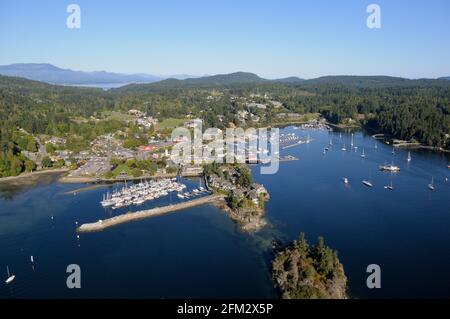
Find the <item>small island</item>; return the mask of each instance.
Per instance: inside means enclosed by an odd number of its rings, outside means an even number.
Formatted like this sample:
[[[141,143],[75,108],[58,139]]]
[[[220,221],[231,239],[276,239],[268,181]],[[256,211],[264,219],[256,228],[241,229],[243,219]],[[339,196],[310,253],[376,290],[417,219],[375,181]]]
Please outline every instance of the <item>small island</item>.
[[[310,246],[305,237],[304,233],[301,233],[299,240],[294,241],[293,244],[278,252],[272,263],[272,272],[276,287],[280,290],[282,299],[347,299],[346,295],[347,279],[345,275],[343,266],[340,262],[335,251],[325,245],[323,237],[319,237],[316,245]]]
[[[225,195],[225,201],[216,204],[216,206],[227,213],[231,219],[238,223],[244,231],[254,231],[258,230],[267,224],[265,217],[265,202],[269,200],[269,194],[264,186],[253,182],[252,173],[246,164],[219,164],[215,162],[205,166],[205,178],[209,189],[219,194]]]

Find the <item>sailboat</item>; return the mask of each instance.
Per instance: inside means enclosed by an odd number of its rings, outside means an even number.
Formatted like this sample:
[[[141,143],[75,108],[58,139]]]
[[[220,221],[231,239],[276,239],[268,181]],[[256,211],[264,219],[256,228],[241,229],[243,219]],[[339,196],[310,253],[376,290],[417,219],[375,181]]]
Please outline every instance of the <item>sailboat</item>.
[[[371,181],[370,182],[371,178],[368,180],[363,180],[362,183],[366,186],[372,188],[374,187]]]
[[[372,188],[373,186],[373,185],[370,181],[364,180],[361,182],[366,186]]]
[[[393,190],[393,186],[392,179],[390,183],[390,184],[386,186],[383,187],[388,190]]]
[[[349,182],[348,178],[344,177],[343,176],[343,180],[344,184],[349,184]]]
[[[344,144],[341,150],[344,151],[346,151],[346,147],[345,144]]]
[[[354,144],[354,135],[352,132],[351,137],[351,148],[353,148]]]
[[[392,151],[393,156],[395,154],[395,150],[393,146]]]
[[[362,158],[365,158],[366,157],[364,148],[361,155]]]
[[[409,163],[412,159],[411,156],[411,152],[409,150],[407,160]]]
[[[306,144],[308,144],[312,141],[309,134],[307,135]]]
[[[7,279],[5,281],[6,284],[8,284],[12,282],[13,280],[14,282],[15,276],[16,275],[11,275],[9,269],[8,265],[7,268]]]
[[[428,184],[428,189],[432,191],[436,190],[435,189],[434,184],[434,178],[433,176],[430,184]]]

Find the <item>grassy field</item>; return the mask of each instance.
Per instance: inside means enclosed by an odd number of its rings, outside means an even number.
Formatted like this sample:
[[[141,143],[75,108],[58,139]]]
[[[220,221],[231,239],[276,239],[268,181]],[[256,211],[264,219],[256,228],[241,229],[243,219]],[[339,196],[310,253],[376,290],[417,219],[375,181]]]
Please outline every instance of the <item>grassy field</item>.
[[[135,120],[136,118],[135,116],[127,114],[114,111],[106,111],[101,114],[105,117],[105,120],[111,120],[124,121],[128,121]]]
[[[171,118],[167,118],[169,119],[165,119],[157,124],[157,128],[160,129],[174,128],[177,127],[182,126],[186,119],[181,119]]]
[[[118,166],[113,170],[113,175],[116,176],[123,172],[129,175],[130,177],[132,174],[131,170],[126,164],[122,164]]]

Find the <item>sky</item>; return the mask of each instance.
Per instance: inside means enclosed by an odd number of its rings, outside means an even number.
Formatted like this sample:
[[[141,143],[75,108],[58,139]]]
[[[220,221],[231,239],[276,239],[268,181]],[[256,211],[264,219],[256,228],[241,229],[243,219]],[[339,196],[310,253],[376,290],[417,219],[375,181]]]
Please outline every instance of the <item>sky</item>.
[[[292,76],[311,78],[327,75],[386,75],[413,78],[431,78],[450,75],[450,0],[316,0],[312,1],[294,0],[107,0],[0,0],[0,65],[16,63],[50,63],[60,67],[86,71],[103,70],[122,73],[145,73],[157,75],[187,74],[192,75],[220,74],[241,71],[252,72],[266,78],[278,78]],[[381,10],[381,29],[368,29],[366,21],[369,15],[366,11],[368,4],[377,3]],[[66,11],[68,4],[79,4],[81,11],[81,28],[69,29],[65,23],[69,15]]]

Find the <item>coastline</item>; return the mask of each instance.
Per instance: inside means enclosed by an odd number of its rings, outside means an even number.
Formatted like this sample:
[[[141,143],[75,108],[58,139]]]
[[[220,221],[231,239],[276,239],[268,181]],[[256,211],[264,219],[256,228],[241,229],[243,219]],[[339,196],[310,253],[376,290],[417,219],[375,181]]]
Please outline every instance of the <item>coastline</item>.
[[[155,179],[174,178],[178,174],[174,173],[172,174],[164,174],[152,176],[147,176],[145,175],[138,177],[119,178],[109,179],[101,177],[94,177],[84,176],[80,177],[68,176],[63,176],[58,179],[59,183],[69,184],[90,183],[100,183],[98,182],[107,183],[112,183],[129,181],[133,181],[148,180]],[[187,176],[182,175],[182,177],[196,177],[201,175],[194,176],[192,175]]]
[[[56,174],[65,173],[71,170],[66,168],[60,168],[62,169],[58,169],[44,170],[26,173],[23,173],[17,176],[12,176],[4,177],[0,178],[0,183],[7,182],[17,182],[21,180],[36,177],[40,175],[51,174]]]

